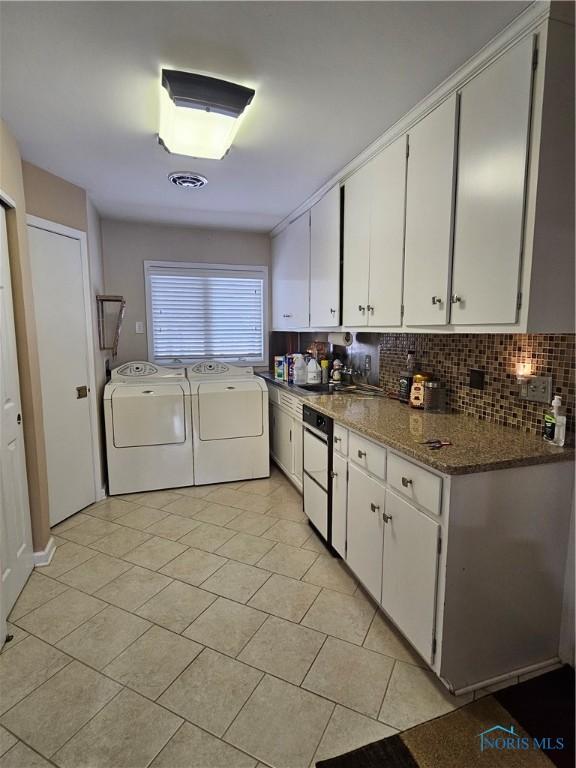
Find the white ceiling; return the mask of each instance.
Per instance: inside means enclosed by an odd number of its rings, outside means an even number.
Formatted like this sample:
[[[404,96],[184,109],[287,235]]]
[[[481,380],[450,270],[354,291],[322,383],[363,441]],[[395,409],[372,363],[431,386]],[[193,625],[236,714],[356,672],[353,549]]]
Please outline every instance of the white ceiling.
[[[87,189],[101,214],[111,217],[268,231],[529,5],[525,2],[212,2],[2,2],[0,6],[1,48],[0,111],[19,140],[24,158]],[[256,96],[229,155],[221,161],[196,160],[168,155],[156,142],[158,107],[158,76],[161,65],[211,74],[256,87]],[[208,176],[209,184],[204,190],[188,191],[170,187],[165,176],[174,170],[192,170]]]

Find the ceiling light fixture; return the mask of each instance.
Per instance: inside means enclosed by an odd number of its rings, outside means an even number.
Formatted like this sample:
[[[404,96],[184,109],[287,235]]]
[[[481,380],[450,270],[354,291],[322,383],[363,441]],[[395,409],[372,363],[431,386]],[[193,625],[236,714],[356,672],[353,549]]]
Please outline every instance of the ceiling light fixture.
[[[171,153],[185,155],[197,158],[222,159],[229,150],[238,129],[241,117],[245,109],[252,101],[255,91],[241,85],[202,75],[173,70],[163,69],[160,92],[160,113],[159,142]]]

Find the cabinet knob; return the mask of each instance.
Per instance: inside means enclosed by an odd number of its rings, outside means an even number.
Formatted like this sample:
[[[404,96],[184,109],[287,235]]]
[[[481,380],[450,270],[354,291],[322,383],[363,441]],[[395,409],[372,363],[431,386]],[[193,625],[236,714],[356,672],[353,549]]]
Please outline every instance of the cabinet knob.
[[[432,296],[432,305],[440,305],[443,303],[441,298],[437,296]]]
[[[357,452],[358,458],[361,458],[366,457],[366,452],[364,451],[358,450]]]
[[[405,477],[402,477],[402,483],[403,487],[407,488],[412,485],[413,480]]]
[[[334,308],[330,308],[330,313],[333,315],[337,314],[336,313],[336,309]]]
[[[373,503],[371,503],[370,508],[372,512],[377,512],[380,510],[380,506]]]
[[[338,473],[332,470],[330,474],[331,478],[334,478],[338,476]]]
[[[369,303],[366,308],[367,308],[368,312],[372,313],[373,315],[375,307],[373,305],[369,305]]]
[[[333,439],[334,443],[338,443],[341,442],[341,437],[336,436],[335,435]]]
[[[387,514],[384,511],[382,514],[384,522],[387,523],[392,520],[392,516]]]
[[[460,303],[462,301],[462,297],[456,294],[453,294],[451,297],[451,303],[454,304]]]
[[[366,309],[366,307],[361,305],[358,305],[358,310],[363,313],[365,313]]]
[[[293,316],[290,312],[290,314],[284,313],[283,316],[283,318],[291,318]]]

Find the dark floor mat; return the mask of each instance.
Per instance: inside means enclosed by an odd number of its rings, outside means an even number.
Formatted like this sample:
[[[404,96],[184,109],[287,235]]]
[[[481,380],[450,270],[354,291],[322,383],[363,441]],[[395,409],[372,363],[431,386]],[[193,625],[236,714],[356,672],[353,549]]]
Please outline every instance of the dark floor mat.
[[[559,669],[497,692],[494,695],[497,699],[533,738],[549,738],[553,741],[558,737],[564,738],[564,750],[552,749],[542,749],[548,757],[559,768],[574,768],[575,760],[574,728],[575,716],[575,670],[566,665]]]

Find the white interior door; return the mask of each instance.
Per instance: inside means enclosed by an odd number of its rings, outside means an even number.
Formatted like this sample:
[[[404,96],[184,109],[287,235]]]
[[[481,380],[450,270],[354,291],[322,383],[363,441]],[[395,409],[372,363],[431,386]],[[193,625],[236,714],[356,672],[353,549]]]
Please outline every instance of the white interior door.
[[[50,524],[54,525],[95,501],[96,497],[91,412],[90,381],[86,310],[84,296],[83,258],[80,240],[30,225],[28,229],[34,300],[38,336],[49,489]]]
[[[404,251],[404,233],[406,170],[406,137],[403,136],[384,149],[372,162],[373,168],[373,183],[371,205],[369,271],[369,306],[367,310],[368,324],[375,326],[400,326],[402,322],[401,312]]]
[[[26,471],[14,324],[5,210],[0,205],[0,579],[0,647],[3,643],[5,635],[5,620],[30,573],[33,565],[31,530]]]

